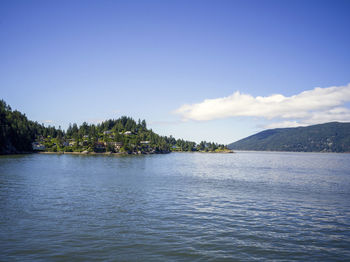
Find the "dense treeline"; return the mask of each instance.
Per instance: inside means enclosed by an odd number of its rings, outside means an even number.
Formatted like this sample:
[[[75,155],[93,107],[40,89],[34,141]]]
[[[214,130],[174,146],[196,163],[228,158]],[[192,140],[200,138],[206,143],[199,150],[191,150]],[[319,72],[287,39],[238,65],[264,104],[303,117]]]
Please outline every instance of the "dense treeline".
[[[0,154],[12,153],[27,152],[32,151],[32,142],[39,136],[49,136],[47,135],[57,136],[59,132],[63,136],[63,132],[52,127],[46,127],[36,122],[28,120],[25,115],[16,110],[13,111],[10,106],[6,104],[4,100],[0,100]]]
[[[96,147],[102,140],[106,147],[105,151],[113,152],[117,151],[113,146],[117,141],[121,145],[119,151],[126,152],[133,152],[137,151],[146,152],[152,151],[157,152],[182,151],[214,151],[219,149],[223,150],[226,146],[213,143],[201,142],[198,146],[195,142],[176,139],[174,137],[160,136],[152,131],[152,129],[147,129],[147,125],[145,120],[138,120],[138,122],[129,117],[124,116],[115,120],[108,120],[96,125],[84,122],[82,125],[78,126],[77,124],[69,125],[64,139],[74,140],[75,145],[71,150],[83,150],[96,151]]]
[[[145,119],[136,121],[132,118],[124,116],[117,119],[113,119],[105,121],[100,124],[89,124],[85,122],[79,126],[76,123],[70,124],[66,132],[54,127],[45,127],[44,125],[28,120],[26,116],[18,111],[13,111],[2,99],[0,102],[0,153],[5,154],[12,153],[28,152],[34,150],[41,150],[57,152],[108,152],[139,153],[164,153],[172,151],[219,151],[228,150],[225,146],[214,143],[210,143],[203,141],[197,145],[195,142],[178,139],[177,140],[173,137],[161,136],[148,129]]]
[[[78,126],[77,124],[69,125],[65,136],[59,143],[66,139],[74,142],[74,146],[71,150],[80,151],[78,150],[99,151],[106,151],[113,152],[117,151],[115,147],[117,141],[120,145],[120,150],[123,152],[146,151],[162,152],[170,152],[170,146],[167,142],[167,137],[160,136],[147,128],[145,120],[139,120],[136,124],[136,121],[129,117],[124,116],[115,120],[108,120],[96,125],[84,122],[82,125]],[[105,147],[104,149],[101,144],[102,142]]]

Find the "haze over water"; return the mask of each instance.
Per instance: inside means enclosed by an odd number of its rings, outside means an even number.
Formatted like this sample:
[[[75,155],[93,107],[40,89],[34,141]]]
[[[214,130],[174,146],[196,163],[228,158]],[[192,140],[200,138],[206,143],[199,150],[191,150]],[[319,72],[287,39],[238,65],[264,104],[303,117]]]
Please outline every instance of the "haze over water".
[[[91,261],[176,261],[282,260],[317,261],[350,260],[350,154],[239,152],[234,154],[175,153],[160,155],[122,157],[55,155],[44,155],[0,156],[0,261],[24,260]]]

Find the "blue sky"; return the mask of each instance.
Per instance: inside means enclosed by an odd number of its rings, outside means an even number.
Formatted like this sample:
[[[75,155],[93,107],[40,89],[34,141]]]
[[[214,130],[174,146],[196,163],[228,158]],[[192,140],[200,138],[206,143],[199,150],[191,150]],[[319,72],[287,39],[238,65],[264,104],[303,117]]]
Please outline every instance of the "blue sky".
[[[69,123],[95,122],[124,115],[147,120],[148,126],[158,133],[196,141],[207,140],[223,143],[229,143],[270,127],[297,126],[332,121],[350,121],[349,105],[350,99],[350,1],[155,1],[3,1],[0,5],[0,97],[14,108],[24,112],[32,120],[66,128]]]

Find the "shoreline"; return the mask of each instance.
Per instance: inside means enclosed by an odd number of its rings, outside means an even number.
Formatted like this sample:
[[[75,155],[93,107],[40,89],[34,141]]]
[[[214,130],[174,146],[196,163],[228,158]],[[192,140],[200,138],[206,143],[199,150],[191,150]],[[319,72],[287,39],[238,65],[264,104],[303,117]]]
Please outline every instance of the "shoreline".
[[[196,151],[174,151],[159,153],[139,153],[133,152],[135,153],[120,152],[116,153],[108,152],[96,153],[98,152],[51,152],[47,151],[27,152],[20,152],[12,153],[0,154],[0,156],[10,156],[32,154],[52,154],[61,155],[65,154],[74,155],[91,155],[112,156],[126,156],[131,155],[129,156],[144,155],[164,154],[175,153],[198,153],[221,154],[225,154],[246,153],[250,153],[248,152],[257,153],[304,153],[308,154],[312,153],[323,154],[350,154],[350,152],[326,152],[312,151],[308,152],[302,151],[270,151],[264,150],[266,151],[260,150],[229,150],[231,151],[214,152]]]
[[[234,150],[234,152],[254,152],[258,153],[262,152],[271,153],[310,153],[331,154],[350,154],[350,151],[342,152],[324,151],[284,151],[266,150]]]
[[[170,153],[202,153],[217,154],[231,154],[236,152],[232,150],[228,150],[230,151],[221,151],[217,152],[213,151],[173,151]]]
[[[171,152],[159,153],[144,153],[138,154],[140,153],[136,153],[118,152],[120,153],[104,152],[100,153],[94,152],[57,152],[51,152],[43,151],[41,152],[32,152],[35,154],[54,154],[61,155],[65,154],[74,155],[102,155],[107,156],[112,155],[116,156],[133,155],[142,155],[161,154],[166,154]]]
[[[201,153],[220,154],[227,154],[236,153],[233,151],[213,152],[197,151],[178,151],[159,153],[140,153],[142,154],[136,153],[128,153],[124,152],[120,153],[105,152],[101,153],[91,152],[48,152],[42,151],[44,152],[32,152],[35,154],[54,154],[61,155],[65,154],[74,155],[94,155],[113,156],[119,156],[138,155],[155,155],[160,154],[179,153]]]

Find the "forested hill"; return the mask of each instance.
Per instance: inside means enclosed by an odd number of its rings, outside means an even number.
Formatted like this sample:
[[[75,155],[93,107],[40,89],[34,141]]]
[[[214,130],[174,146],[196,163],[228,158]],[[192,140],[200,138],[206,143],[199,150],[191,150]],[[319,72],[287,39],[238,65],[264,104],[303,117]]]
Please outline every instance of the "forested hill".
[[[171,151],[193,151],[216,152],[225,152],[229,151],[226,146],[204,141],[198,144],[194,142],[181,139],[175,139],[174,137],[160,136],[148,128],[145,120],[138,120],[138,122],[129,117],[124,116],[117,119],[107,120],[97,125],[85,123],[79,126],[76,124],[70,125],[66,131],[52,127],[45,127],[44,125],[28,120],[26,116],[18,111],[14,111],[2,100],[0,100],[0,154],[9,154],[36,151],[63,152],[102,153],[146,154],[159,153],[167,153]]]
[[[28,120],[26,116],[20,112],[16,110],[13,111],[10,106],[6,104],[4,100],[0,100],[0,154],[19,153],[28,152],[32,151],[32,143],[37,137],[50,134],[53,136],[57,136],[59,132],[63,136],[63,132],[52,127],[46,127],[36,122]]]
[[[286,151],[309,152],[350,152],[350,123],[329,122],[331,123],[319,124],[305,127],[287,128],[282,128],[266,130],[228,145],[228,149],[243,150],[268,151]]]

